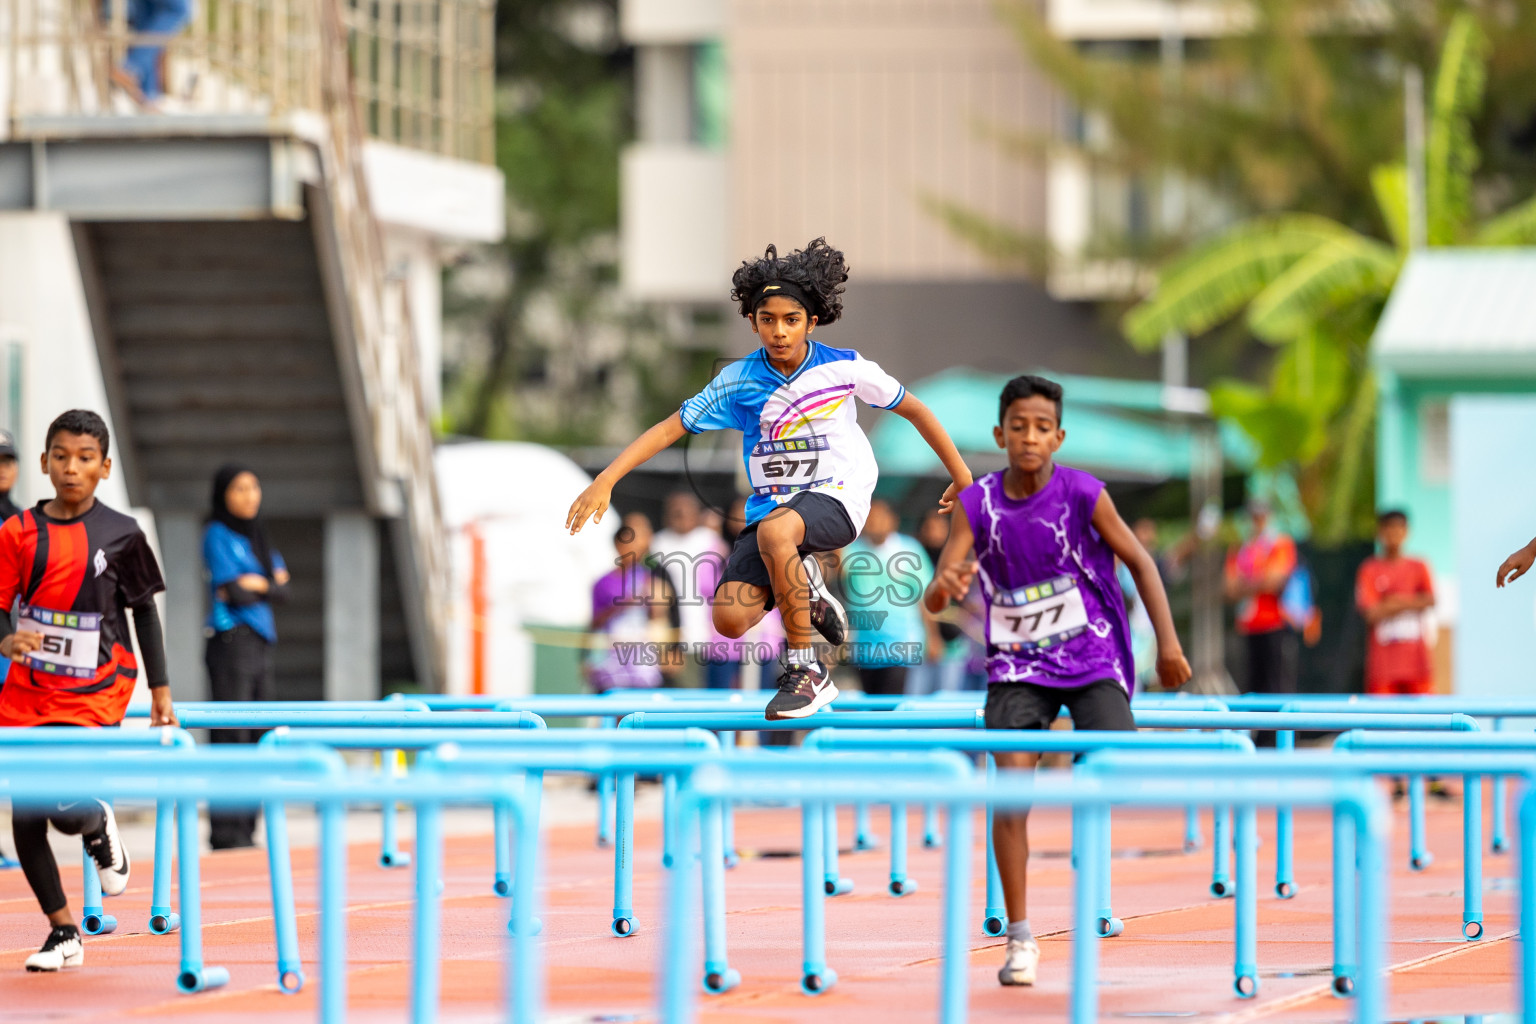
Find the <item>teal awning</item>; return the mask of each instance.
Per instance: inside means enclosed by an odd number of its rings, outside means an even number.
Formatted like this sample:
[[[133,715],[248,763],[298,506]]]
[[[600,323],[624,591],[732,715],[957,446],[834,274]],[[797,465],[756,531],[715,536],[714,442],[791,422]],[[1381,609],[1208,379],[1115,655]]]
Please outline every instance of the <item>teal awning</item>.
[[[1063,385],[1065,393],[1063,423],[1067,436],[1058,457],[1062,462],[1106,478],[1154,481],[1189,477],[1193,449],[1190,419],[1167,412],[1162,384],[1155,382],[1046,374]],[[1010,376],[955,368],[914,383],[907,389],[931,408],[976,472],[1002,468],[1006,459],[993,440],[992,429],[996,424],[998,396]],[[940,462],[913,427],[899,417],[882,417],[870,436],[881,474],[930,475],[943,473]],[[1236,428],[1223,424],[1220,431],[1226,470],[1246,470],[1254,464],[1253,445]]]
[[[1418,377],[1515,376],[1527,380],[1536,373],[1536,304],[1530,300],[1536,293],[1536,247],[1466,248],[1448,247],[1416,251],[1408,258],[1375,329],[1372,341],[1373,360],[1382,368]]]

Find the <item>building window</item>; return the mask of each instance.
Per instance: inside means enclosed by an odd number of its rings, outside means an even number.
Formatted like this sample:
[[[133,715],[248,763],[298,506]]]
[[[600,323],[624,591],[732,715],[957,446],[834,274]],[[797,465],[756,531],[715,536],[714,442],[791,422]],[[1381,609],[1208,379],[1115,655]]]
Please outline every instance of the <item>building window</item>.
[[[1437,485],[1448,485],[1450,477],[1449,403],[1444,400],[1423,400],[1418,405],[1419,463],[1421,483]]]

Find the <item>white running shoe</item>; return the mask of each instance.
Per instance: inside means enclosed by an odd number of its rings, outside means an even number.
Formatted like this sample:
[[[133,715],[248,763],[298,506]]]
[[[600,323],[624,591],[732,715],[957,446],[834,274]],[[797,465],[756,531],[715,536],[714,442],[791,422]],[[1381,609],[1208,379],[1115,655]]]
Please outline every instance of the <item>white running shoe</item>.
[[[103,896],[117,896],[124,892],[128,884],[130,872],[129,855],[121,840],[111,805],[104,801],[97,801],[104,808],[104,825],[101,831],[83,837],[85,846],[97,866]]]
[[[1031,939],[1027,940],[1009,939],[1006,948],[1006,959],[998,974],[1000,984],[1007,986],[1031,986],[1035,983],[1040,953],[1037,943]]]
[[[28,972],[56,972],[66,967],[83,967],[83,944],[77,927],[73,925],[54,927],[40,950],[26,958],[25,967]]]

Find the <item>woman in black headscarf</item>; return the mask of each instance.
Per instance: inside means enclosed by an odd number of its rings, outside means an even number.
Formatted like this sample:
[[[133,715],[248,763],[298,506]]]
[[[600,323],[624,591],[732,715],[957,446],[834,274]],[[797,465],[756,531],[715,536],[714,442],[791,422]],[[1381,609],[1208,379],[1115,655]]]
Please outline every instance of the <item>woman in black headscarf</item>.
[[[273,686],[273,649],[277,638],[272,604],[285,598],[289,574],[280,554],[271,547],[264,524],[259,517],[262,490],[254,472],[240,465],[221,466],[214,479],[211,514],[204,531],[203,553],[211,590],[211,608],[207,623],[207,663],[212,699],[224,701],[254,701],[271,699]],[[252,847],[257,814],[253,809],[211,811],[211,846],[216,849]],[[254,743],[261,737],[259,730],[214,730],[214,743]]]

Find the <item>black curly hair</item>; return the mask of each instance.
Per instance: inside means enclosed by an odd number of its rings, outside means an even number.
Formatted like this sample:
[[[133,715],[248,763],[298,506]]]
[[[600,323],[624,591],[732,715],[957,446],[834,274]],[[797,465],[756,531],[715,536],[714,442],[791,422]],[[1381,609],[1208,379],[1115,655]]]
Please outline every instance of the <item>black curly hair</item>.
[[[731,299],[738,304],[742,317],[751,318],[763,300],[761,293],[762,286],[777,279],[795,285],[809,300],[808,312],[823,326],[836,322],[842,312],[842,296],[848,276],[844,254],[827,243],[824,237],[818,237],[802,249],[780,258],[775,245],[769,244],[762,259],[743,262],[733,275]]]

